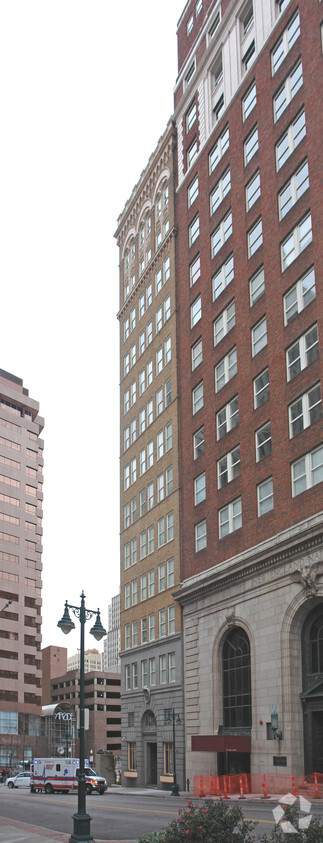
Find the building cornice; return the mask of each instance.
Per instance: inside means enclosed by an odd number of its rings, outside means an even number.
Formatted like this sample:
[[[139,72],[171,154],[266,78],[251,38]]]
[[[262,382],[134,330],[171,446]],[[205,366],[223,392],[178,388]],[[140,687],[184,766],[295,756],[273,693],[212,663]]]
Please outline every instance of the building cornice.
[[[151,260],[143,272],[127,298],[125,302],[118,312],[116,317],[120,319],[136,297],[140,289],[147,281],[152,271],[163,254],[167,249],[171,240],[176,237],[177,229],[175,224],[170,230],[153,256]]]

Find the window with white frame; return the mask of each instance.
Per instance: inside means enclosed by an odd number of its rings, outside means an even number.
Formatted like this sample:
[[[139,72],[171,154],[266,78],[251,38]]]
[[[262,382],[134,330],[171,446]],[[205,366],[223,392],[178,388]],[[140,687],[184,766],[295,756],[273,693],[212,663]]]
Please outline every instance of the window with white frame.
[[[144,489],[143,488],[140,492],[139,500],[140,502],[140,517],[142,517],[146,512],[146,490]]]
[[[291,467],[292,477],[292,496],[294,497],[312,487],[323,481],[323,445],[321,445],[311,452],[308,453],[293,463]]]
[[[318,331],[317,326],[315,323],[308,331],[301,336],[287,349],[286,354],[287,380],[288,382],[294,378],[317,358],[319,353],[318,336]]]
[[[161,638],[166,636],[166,611],[164,608],[159,610],[159,637]]]
[[[175,633],[175,606],[173,605],[168,607],[167,613],[168,617],[168,634],[170,635]],[[172,679],[169,680],[172,681]]]
[[[130,502],[131,520],[131,524],[135,523],[137,516],[137,510],[136,501],[136,497],[133,497]]]
[[[124,430],[124,451],[126,451],[130,446],[130,428],[128,425]]]
[[[155,551],[154,550],[154,525],[150,525],[148,528],[147,533],[148,553],[149,554],[150,554]]]
[[[155,686],[156,682],[156,661],[155,657],[153,657],[149,659],[149,683],[150,687],[151,687]]]
[[[167,407],[171,402],[171,378],[169,378],[165,383],[165,407]]]
[[[153,597],[155,592],[155,576],[154,569],[151,569],[148,573],[148,597]]]
[[[297,10],[290,21],[275,45],[271,53],[272,75],[274,76],[280,66],[300,34],[300,22],[299,11]]]
[[[303,84],[303,80],[302,61],[300,60],[286,79],[274,97],[273,101],[274,117],[274,121],[277,122]]]
[[[132,445],[136,440],[136,418],[134,418],[130,423],[130,439]]]
[[[229,332],[235,325],[235,300],[233,299],[214,322],[214,346],[218,345],[221,341]]]
[[[169,678],[169,682],[175,682],[176,678],[176,661],[175,652],[173,652],[168,654],[168,664]]]
[[[253,4],[252,0],[249,1],[244,8],[241,17],[241,21],[242,37],[244,38],[252,28],[254,23],[254,15]]]
[[[148,403],[147,404],[147,427],[148,427],[152,424],[153,420],[153,399],[150,399]]]
[[[130,331],[131,333],[134,329],[136,325],[136,310],[137,309],[133,308],[130,313]]]
[[[152,321],[151,321],[147,324],[146,329],[146,343],[147,347],[149,346],[152,341],[153,335]]]
[[[131,346],[130,351],[130,368],[131,368],[135,365],[136,361],[136,345],[135,343]]]
[[[192,345],[191,351],[192,371],[194,371],[202,362],[203,357],[202,350],[202,340],[201,336],[193,346]]]
[[[148,386],[152,383],[153,379],[153,364],[151,359],[150,362],[149,360],[146,367],[147,381],[147,386]]]
[[[124,414],[125,414],[129,411],[130,407],[130,391],[128,388],[124,393]]]
[[[163,655],[159,656],[159,674],[160,684],[166,684],[167,678],[167,672],[166,655]]]
[[[207,547],[207,524],[205,518],[204,520],[195,525],[195,552],[198,552]]]
[[[167,562],[167,588],[174,586],[174,558],[170,558]]]
[[[188,36],[191,32],[193,28],[194,22],[193,14],[191,14],[188,20],[187,25],[187,34]]]
[[[222,93],[220,97],[216,103],[213,108],[214,119],[217,121],[219,120],[224,109],[224,94]]]
[[[197,143],[197,139],[195,138],[192,142],[188,148],[187,153],[187,169],[191,166],[197,155],[198,151]]]
[[[156,376],[158,376],[161,372],[163,368],[163,350],[162,346],[157,349],[156,354]]]
[[[188,110],[186,114],[186,132],[188,133],[194,124],[197,116],[197,110],[196,103],[195,100]]]
[[[322,400],[321,387],[320,383],[317,383],[309,389],[309,390],[298,397],[289,407],[289,426],[290,438],[292,438],[317,421],[322,415]]]
[[[165,590],[166,586],[166,563],[162,563],[158,565],[158,591],[161,592]]]
[[[130,467],[128,463],[124,468],[124,491],[128,489],[130,485]]]
[[[146,531],[142,531],[140,534],[140,559],[142,559],[146,557],[147,553],[147,540]]]
[[[276,149],[276,166],[278,172],[280,169],[306,135],[306,122],[304,109],[302,109],[276,144],[275,151]]]
[[[141,434],[145,431],[146,423],[146,412],[144,407],[139,413],[139,433]]]
[[[125,649],[129,649],[131,645],[131,629],[130,624],[126,624],[125,627]]]
[[[199,381],[201,382],[193,389],[192,394],[192,407],[193,415],[197,413],[204,405],[204,398],[203,381]]]
[[[151,641],[155,640],[155,614],[153,613],[149,615],[149,641]]]
[[[147,687],[148,683],[148,661],[149,660],[145,659],[141,661],[141,683],[143,688]],[[146,641],[147,639],[147,634],[145,640]]]
[[[166,366],[171,360],[171,337],[169,336],[164,342],[164,365]]]
[[[147,286],[146,291],[146,309],[147,309],[151,306],[152,302],[152,285],[151,283]]]
[[[238,445],[220,459],[217,464],[218,484],[218,488],[220,489],[240,475],[240,445]]]
[[[156,334],[161,330],[163,322],[162,319],[162,307],[159,307],[156,312],[155,317],[155,322]]]
[[[137,563],[137,539],[135,536],[131,541],[131,565],[133,565]]]
[[[132,685],[134,689],[138,688],[138,666],[137,661],[136,663],[132,663]]]
[[[166,514],[166,541],[168,542],[173,540],[174,536],[174,522],[173,511],[170,512]]]
[[[151,441],[147,443],[147,467],[148,469],[152,467],[153,465],[153,442],[151,439]]]
[[[291,177],[278,194],[278,201],[279,219],[283,219],[286,215],[309,187],[309,182],[308,161],[306,159]]]
[[[216,413],[217,436],[217,440],[219,440],[225,436],[228,432],[236,427],[239,423],[239,400],[237,394],[222,408]]]
[[[269,399],[269,373],[268,368],[266,368],[255,377],[253,382],[254,392],[254,407],[255,409],[259,407]]]
[[[226,260],[218,270],[212,279],[212,291],[213,301],[215,301],[218,297],[233,279],[234,277],[234,263],[233,254],[230,254]]]
[[[141,396],[144,392],[146,388],[146,373],[144,368],[139,374],[139,395]]]
[[[130,333],[130,321],[128,316],[124,321],[124,340],[125,342],[128,338]]]
[[[125,684],[126,690],[130,690],[131,688],[131,679],[130,668],[130,664],[126,664],[128,665],[125,665]]]
[[[255,40],[253,39],[252,41],[245,52],[242,58],[242,67],[244,74],[245,72],[246,74],[254,60],[256,55]]]
[[[221,158],[222,158],[229,146],[229,128],[227,125],[219,137],[218,137],[209,154],[209,173],[211,174],[215,169]]]
[[[125,376],[129,373],[130,367],[130,358],[129,351],[124,357],[124,376]]]
[[[130,525],[130,504],[128,503],[124,505],[124,529],[127,529]]]
[[[190,308],[191,328],[195,326],[195,325],[201,318],[202,314],[202,310],[201,295],[199,295],[192,304]]]
[[[219,518],[219,537],[220,539],[242,527],[242,513],[241,496],[219,510],[218,516]]]
[[[139,349],[138,347],[139,356],[140,356],[144,353],[145,349],[145,331],[142,331],[139,335]]]
[[[170,277],[170,259],[169,255],[164,259],[163,264],[163,272],[164,284],[167,282]]]
[[[211,236],[211,254],[212,258],[216,255],[221,248],[224,243],[228,240],[232,233],[232,214],[231,209],[221,221]]]
[[[146,643],[147,641],[147,619],[148,618],[144,617],[142,618],[141,619],[141,643]]]
[[[212,215],[217,209],[225,197],[229,192],[231,188],[231,177],[230,168],[228,168],[218,182],[215,187],[212,191],[210,195],[210,215]]]
[[[271,424],[270,419],[256,431],[255,436],[256,460],[257,462],[270,454],[272,450],[271,428]]]
[[[158,532],[158,547],[164,546],[165,542],[165,518],[163,517],[158,520],[157,524]]]
[[[163,456],[164,452],[164,431],[162,430],[157,433],[156,439],[157,459],[158,460],[159,459]]]
[[[203,0],[197,0],[196,5],[196,18],[200,13],[202,9],[203,1]]]
[[[200,255],[198,254],[194,259],[189,268],[190,274],[190,286],[193,286],[199,278],[201,273],[200,260]]]
[[[134,647],[138,645],[138,625],[137,621],[133,621],[132,624],[132,646]]]
[[[164,301],[164,322],[166,323],[170,317],[171,313],[171,299],[169,295]]]
[[[237,350],[235,346],[215,367],[215,391],[218,392],[226,385],[237,372]]]
[[[250,306],[253,306],[263,294],[265,291],[265,285],[264,268],[265,267],[261,266],[249,281],[250,302]]]
[[[124,546],[124,569],[127,570],[130,566],[130,544],[128,541]]]
[[[315,276],[314,267],[311,267],[284,295],[283,299],[284,303],[284,321],[286,325],[308,305],[315,299],[316,295]]]
[[[157,501],[158,503],[162,501],[163,500],[165,496],[164,475],[165,474],[162,474],[157,476]]]
[[[188,189],[188,207],[192,207],[191,206],[198,196],[199,192],[199,186],[198,175],[196,175],[191,183],[189,184]]]
[[[165,451],[168,452],[172,447],[172,422],[169,422],[165,427]]]
[[[194,460],[198,458],[202,454],[204,453],[205,447],[205,442],[204,425],[193,434],[193,450]]]
[[[219,85],[223,82],[223,70],[222,51],[217,57],[214,65],[212,71],[212,78],[213,88],[212,93],[214,93]]]
[[[267,321],[265,315],[251,330],[252,356],[256,356],[267,344]]]
[[[130,583],[126,583],[124,589],[124,605],[125,609],[130,608],[131,602],[131,590]]]
[[[166,469],[165,474],[166,492],[166,496],[170,495],[172,493],[173,489],[173,470],[172,466],[170,466]]]
[[[243,121],[245,121],[256,105],[257,101],[256,87],[256,83],[254,80],[248,89],[242,100],[242,113]]]
[[[206,475],[203,471],[199,476],[194,479],[194,504],[197,505],[203,501],[206,497]]]
[[[159,295],[158,294],[162,288],[163,283],[162,282],[162,271],[160,267],[155,274],[155,295]]]
[[[146,450],[144,447],[139,453],[139,475],[142,476],[146,471]]]
[[[136,483],[137,471],[137,466],[136,457],[132,459],[130,465],[130,478],[131,486],[135,481]]]
[[[214,19],[211,24],[208,34],[210,39],[213,38],[214,35],[220,23],[221,17],[221,7],[220,7],[217,12]]]
[[[199,215],[197,215],[194,219],[189,226],[189,245],[192,246],[192,245],[198,237],[200,232],[199,231]]]
[[[251,161],[254,155],[255,155],[259,148],[258,128],[257,123],[246,139],[244,143],[244,156],[245,166]]]
[[[312,227],[311,214],[309,213],[306,217],[297,224],[293,230],[281,245],[281,257],[282,271],[285,271],[295,259],[299,256],[312,241]]]
[[[264,515],[268,512],[274,508],[273,482],[273,478],[269,477],[264,481],[257,486],[257,495],[258,517]]]
[[[260,174],[259,169],[253,176],[246,186],[245,190],[246,196],[246,209],[248,212],[251,208],[260,197],[261,193],[260,182]]]
[[[137,605],[138,596],[137,593],[137,580],[133,580],[131,584],[131,592],[132,602],[132,606]],[[133,636],[132,636],[133,638],[135,637]]]
[[[261,216],[248,232],[247,236],[248,248],[248,258],[252,257],[255,253],[261,246],[263,242],[262,219]]]

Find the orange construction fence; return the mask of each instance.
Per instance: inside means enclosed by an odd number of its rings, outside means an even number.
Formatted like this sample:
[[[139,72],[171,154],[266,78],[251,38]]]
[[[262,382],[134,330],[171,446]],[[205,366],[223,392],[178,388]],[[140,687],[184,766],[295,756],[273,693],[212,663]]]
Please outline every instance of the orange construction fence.
[[[244,796],[248,794],[257,794],[261,796],[282,795],[286,793],[293,793],[297,796],[302,795],[310,801],[315,798],[323,798],[323,774],[315,773],[305,776],[297,776],[285,773],[268,773],[264,774],[242,774],[230,776],[230,794],[241,794],[241,780],[242,780]],[[214,796],[227,799],[228,787],[228,776],[219,776],[212,775],[194,776],[194,797],[199,797],[202,791],[205,797]]]

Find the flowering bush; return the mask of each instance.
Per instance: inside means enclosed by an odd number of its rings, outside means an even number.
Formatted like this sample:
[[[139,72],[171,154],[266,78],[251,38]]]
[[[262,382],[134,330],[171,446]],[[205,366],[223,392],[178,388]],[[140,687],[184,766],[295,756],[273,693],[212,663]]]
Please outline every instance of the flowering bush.
[[[323,843],[323,828],[318,817],[312,819],[307,829],[302,829],[302,820],[304,820],[304,816],[295,805],[292,806],[284,805],[284,820],[290,823],[295,830],[294,832],[289,832],[292,836],[293,843]],[[272,831],[269,837],[265,834],[259,837],[260,843],[286,843],[286,832],[279,823]]]
[[[229,807],[224,801],[214,802],[206,799],[203,805],[197,805],[189,801],[185,810],[180,811],[177,819],[172,821],[164,832],[160,832],[158,837],[150,838],[158,843],[178,843],[182,841],[194,843],[255,843],[251,832],[256,824],[245,820],[239,806]],[[138,843],[150,843],[147,835],[139,838]]]

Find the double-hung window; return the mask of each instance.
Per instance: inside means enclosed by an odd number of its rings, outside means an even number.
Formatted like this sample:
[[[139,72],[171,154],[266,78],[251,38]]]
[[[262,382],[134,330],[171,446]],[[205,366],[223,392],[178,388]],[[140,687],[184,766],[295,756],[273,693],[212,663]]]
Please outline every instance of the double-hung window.
[[[267,421],[264,425],[256,431],[255,437],[256,457],[256,461],[259,461],[271,453],[272,449],[271,430],[271,422]]]
[[[272,51],[271,57],[272,65],[272,75],[274,76],[280,66],[291,48],[299,36],[300,34],[300,22],[299,11],[297,10],[279,39]]]
[[[264,266],[261,266],[249,281],[250,302],[250,306],[253,306],[258,299],[262,296],[265,290]]]
[[[201,295],[199,295],[192,304],[190,308],[191,320],[191,328],[195,326],[195,325],[201,318],[202,314],[202,310]]]
[[[300,60],[286,79],[274,97],[273,103],[274,115],[274,121],[277,122],[287,107],[303,84],[303,80],[302,61]]]
[[[267,344],[267,321],[265,315],[251,330],[252,352],[253,357],[257,355]]]
[[[218,297],[233,279],[234,277],[234,263],[233,254],[230,254],[229,256],[215,274],[212,279],[212,289],[213,301],[215,301]]]
[[[206,476],[205,472],[201,473],[194,481],[194,501],[195,505],[201,503],[206,497]]]
[[[197,114],[196,102],[194,101],[192,105],[190,107],[186,114],[186,132],[188,133],[196,120]]]
[[[257,101],[256,86],[255,80],[248,89],[242,100],[242,113],[243,121],[245,121],[256,105]]]
[[[198,196],[199,190],[199,186],[198,175],[196,175],[190,184],[188,188],[188,207],[192,207],[191,206]]]
[[[192,347],[191,352],[192,367],[192,371],[194,371],[202,362],[203,357],[202,348],[202,338],[200,337],[197,341]]]
[[[207,526],[205,518],[204,520],[195,525],[195,551],[198,552],[205,548],[207,545]]]
[[[204,399],[203,380],[192,390],[192,405],[193,415],[197,413],[204,405]]]
[[[308,163],[306,159],[295,173],[291,176],[289,180],[278,194],[278,202],[279,218],[283,219],[293,206],[308,188],[309,186],[309,180]]]
[[[231,209],[221,221],[211,236],[211,253],[212,259],[216,255],[221,248],[224,243],[228,240],[232,233],[232,214]]]
[[[214,322],[214,346],[218,345],[225,336],[235,325],[235,300],[233,299],[228,306],[224,309],[220,315]]]
[[[204,453],[205,447],[205,442],[204,425],[194,433],[193,438],[193,446],[194,460],[198,458],[202,454]]]
[[[217,441],[224,437],[227,433],[238,425],[239,421],[239,401],[238,396],[235,396],[216,414],[217,432]]]
[[[292,495],[294,497],[312,487],[323,481],[323,445],[321,445],[313,451],[306,454],[301,458],[292,464],[291,468],[292,472]]]
[[[237,446],[219,460],[217,464],[218,484],[218,488],[220,489],[240,475],[240,445]]]
[[[297,339],[287,350],[286,355],[287,381],[291,380],[295,377],[318,357],[319,350],[318,341],[318,333],[317,326],[315,323],[308,331]]]
[[[220,509],[218,514],[219,520],[219,537],[220,539],[242,527],[242,515],[241,496]]]
[[[274,506],[273,485],[273,481],[272,477],[271,477],[261,483],[257,487],[257,495],[258,513],[258,517],[265,515],[268,511],[272,510]]]
[[[189,168],[195,159],[197,155],[198,151],[197,140],[195,137],[194,139],[190,145],[187,150],[187,168]]]
[[[247,165],[256,153],[259,147],[258,129],[257,123],[246,139],[244,143],[244,155],[245,165]]]
[[[299,144],[306,134],[306,129],[305,112],[303,108],[290,125],[287,130],[279,140],[276,145],[276,167],[278,171],[296,148]]]
[[[254,407],[255,409],[259,407],[269,399],[269,373],[268,368],[266,368],[254,378],[253,384],[254,390]]]
[[[261,246],[263,242],[262,219],[261,216],[248,232],[247,238],[248,242],[248,257],[250,258]]]
[[[217,209],[225,197],[231,189],[231,179],[230,168],[228,168],[218,182],[215,187],[212,191],[210,195],[210,215],[212,215]]]
[[[200,277],[201,273],[200,259],[200,255],[198,254],[194,259],[190,265],[189,269],[190,275],[190,286],[193,286]]]
[[[312,241],[312,227],[311,214],[309,213],[306,217],[297,224],[293,230],[281,245],[281,257],[282,271],[285,271],[290,265]]]
[[[286,325],[308,305],[315,299],[316,295],[315,278],[314,267],[311,267],[287,292],[284,296],[284,320]]]
[[[258,199],[261,193],[260,184],[260,173],[261,172],[257,171],[248,183],[245,190],[246,196],[246,209],[248,212]]]
[[[229,382],[232,377],[237,373],[237,351],[235,346],[215,367],[215,391],[218,392],[223,388],[225,384]]]
[[[322,416],[322,396],[320,383],[317,383],[306,392],[297,398],[289,407],[289,424],[290,438],[292,438],[300,433],[306,428],[310,426]]]
[[[189,227],[189,247],[190,245],[191,247],[198,237],[200,232],[199,223],[199,215],[197,215],[190,224]]]
[[[209,154],[209,173],[211,174],[215,169],[221,158],[222,158],[229,146],[229,128],[227,125],[213,146]]]

